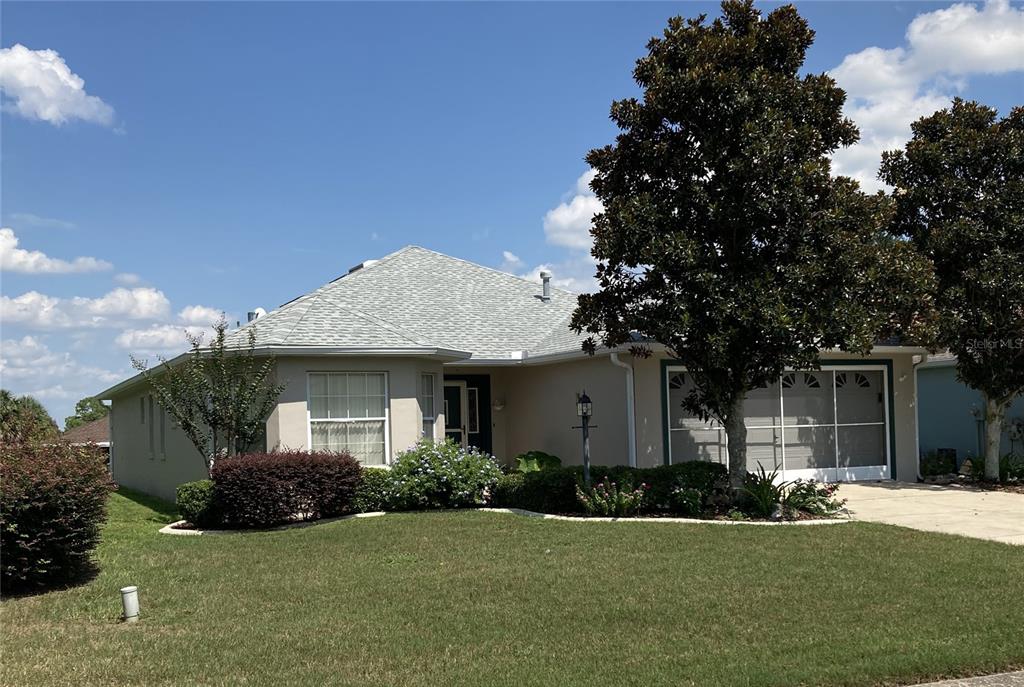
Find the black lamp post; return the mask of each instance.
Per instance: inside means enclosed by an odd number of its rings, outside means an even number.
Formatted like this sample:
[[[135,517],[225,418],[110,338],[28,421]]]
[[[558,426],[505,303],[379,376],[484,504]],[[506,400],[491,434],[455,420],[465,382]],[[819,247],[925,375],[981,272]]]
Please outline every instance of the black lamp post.
[[[577,413],[581,420],[581,424],[583,443],[583,456],[584,478],[585,487],[589,489],[591,485],[590,466],[589,435],[589,423],[593,408],[591,400],[584,390],[577,398]]]

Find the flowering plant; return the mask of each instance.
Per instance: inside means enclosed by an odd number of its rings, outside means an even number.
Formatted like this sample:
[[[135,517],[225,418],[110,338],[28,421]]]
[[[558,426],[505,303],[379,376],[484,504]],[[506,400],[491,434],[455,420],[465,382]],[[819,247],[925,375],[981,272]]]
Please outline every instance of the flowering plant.
[[[846,501],[835,498],[840,485],[835,483],[824,483],[813,480],[797,479],[790,484],[783,501],[784,510],[791,512],[800,511],[820,516],[833,515],[845,505]]]
[[[587,491],[577,485],[576,489],[578,501],[586,512],[591,515],[621,517],[634,515],[639,512],[643,505],[644,496],[649,486],[642,483],[638,488],[632,489],[625,487],[620,487],[606,478]]]
[[[391,509],[454,508],[485,505],[502,472],[494,457],[474,448],[464,449],[449,439],[441,441],[424,439],[400,454],[390,471],[390,485],[387,491],[386,500]]]

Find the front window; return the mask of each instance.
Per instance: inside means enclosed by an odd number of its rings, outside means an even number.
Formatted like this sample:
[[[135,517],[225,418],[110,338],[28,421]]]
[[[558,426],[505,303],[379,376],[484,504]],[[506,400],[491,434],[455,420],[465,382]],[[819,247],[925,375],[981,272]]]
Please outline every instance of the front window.
[[[310,373],[309,378],[309,413],[312,450],[347,452],[364,465],[382,465],[386,463],[386,382],[384,373]]]
[[[435,375],[431,374],[422,374],[420,388],[420,406],[422,414],[422,436],[428,438],[434,438],[436,416],[435,411]]]

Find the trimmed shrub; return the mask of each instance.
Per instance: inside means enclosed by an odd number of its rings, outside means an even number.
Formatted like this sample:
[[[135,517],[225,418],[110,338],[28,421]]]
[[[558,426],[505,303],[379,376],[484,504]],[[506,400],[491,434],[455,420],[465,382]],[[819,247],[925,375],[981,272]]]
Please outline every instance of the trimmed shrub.
[[[474,448],[467,450],[448,439],[441,441],[425,439],[399,455],[390,472],[391,484],[388,501],[391,510],[485,506],[502,472],[493,457]]]
[[[623,488],[636,488],[643,484],[647,485],[643,506],[647,511],[673,511],[677,509],[673,494],[677,489],[692,489],[698,491],[703,499],[714,492],[728,477],[727,469],[721,464],[702,461],[694,461],[672,465],[638,469],[621,466],[591,466],[592,483],[596,484],[607,477]],[[494,505],[551,513],[580,513],[582,509],[576,493],[577,486],[583,486],[583,466],[571,466],[562,468],[523,473],[521,482],[516,484],[514,489],[503,486],[496,490]]]
[[[2,554],[0,581],[5,593],[40,589],[75,580],[93,569],[91,554],[99,540],[101,526],[104,521],[107,496],[114,486],[105,467],[105,455],[94,446],[74,446],[64,443],[4,443],[0,448],[0,547]]]
[[[356,460],[344,453],[286,451],[273,453],[254,453],[219,459],[213,467],[214,497],[218,514],[223,524],[230,527],[269,527],[298,519],[311,520],[344,514],[352,509],[354,495],[361,480],[361,469]]]
[[[353,509],[360,513],[381,511],[386,510],[388,503],[388,496],[391,486],[391,476],[389,470],[380,468],[363,468],[361,472],[361,481],[355,492],[353,500]]]
[[[524,482],[524,474],[520,472],[511,472],[500,476],[494,487],[491,501],[493,505],[500,507],[519,507],[515,505],[520,501],[520,491],[522,490]]]
[[[215,505],[215,489],[213,480],[200,480],[181,484],[176,491],[176,503],[181,517],[189,523],[197,527],[204,527],[218,524]]]

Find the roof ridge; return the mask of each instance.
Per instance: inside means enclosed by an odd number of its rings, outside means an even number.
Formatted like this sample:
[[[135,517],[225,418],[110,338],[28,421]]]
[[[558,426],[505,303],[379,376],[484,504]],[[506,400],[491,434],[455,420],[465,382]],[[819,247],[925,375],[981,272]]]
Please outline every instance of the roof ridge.
[[[414,248],[438,255],[460,263],[466,264],[472,267],[502,275],[535,286],[540,283],[521,276],[492,267],[454,256],[435,250],[427,248],[414,244],[410,244],[402,250]],[[553,285],[551,288],[569,296],[578,296],[578,293]]]
[[[418,345],[427,345],[437,347],[443,347],[434,342],[420,340],[414,336],[412,332],[407,331],[385,319],[358,309],[347,306],[342,306],[350,312],[374,323],[409,341]]]

